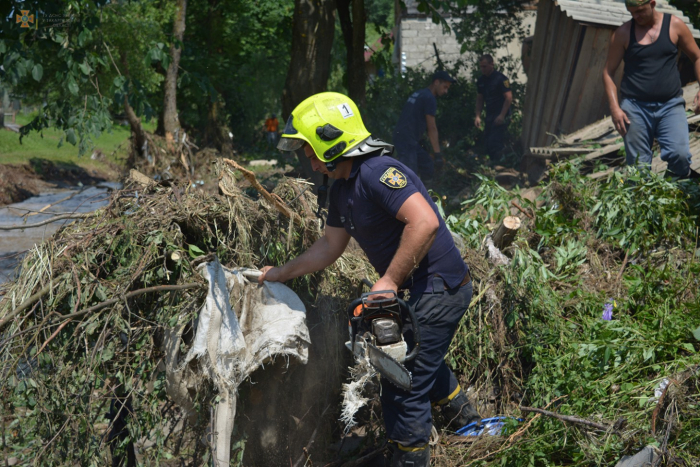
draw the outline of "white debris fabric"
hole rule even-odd
[[[340,419],[345,425],[345,435],[356,425],[355,415],[359,409],[366,405],[370,399],[363,395],[364,388],[377,373],[369,362],[369,358],[363,355],[362,357],[355,357],[356,363],[355,367],[350,367],[350,375],[351,383],[343,383],[343,399],[342,410]]]
[[[183,381],[190,362],[196,360],[199,366],[214,383],[219,391],[219,401],[215,409],[213,444],[215,466],[229,466],[230,441],[235,413],[237,387],[266,361],[281,356],[293,356],[305,365],[308,359],[309,333],[305,321],[305,307],[297,295],[283,284],[266,282],[260,287],[256,281],[261,272],[256,270],[223,268],[218,259],[199,266],[201,275],[209,281],[209,291],[205,302],[200,311],[193,346],[176,368],[170,362],[166,385],[169,393],[188,414],[194,405],[183,399],[188,391],[184,390]],[[169,362],[177,361],[177,351],[183,326],[167,337],[165,346],[170,348]]]

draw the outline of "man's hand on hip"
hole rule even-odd
[[[627,127],[630,123],[629,119],[625,112],[619,107],[617,109],[611,112],[612,116],[611,117],[615,128],[621,136],[625,136],[627,132]]]

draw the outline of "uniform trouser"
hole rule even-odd
[[[659,141],[660,155],[662,160],[668,162],[668,169],[675,174],[682,177],[688,175],[691,158],[687,119],[685,112],[685,102],[683,97],[677,97],[663,103],[645,102],[627,98],[622,99],[621,107],[630,121],[624,139],[627,165],[650,166],[652,159],[652,146],[655,138]]]
[[[429,443],[432,425],[431,403],[441,401],[449,397],[458,388],[458,381],[443,359],[459,324],[469,305],[472,295],[472,282],[450,290],[444,290],[444,282],[438,277],[434,280],[436,293],[425,293],[410,297],[407,305],[413,308],[420,326],[420,350],[415,360],[405,363],[412,376],[412,391],[406,392],[382,378],[381,399],[383,415],[388,439],[407,447],[418,447]],[[404,335],[410,349],[414,348],[413,331],[406,326]]]
[[[433,160],[429,153],[417,143],[403,144],[400,143],[395,145],[397,159],[407,166],[422,179],[429,179],[433,177],[434,173],[434,165]]]
[[[488,155],[493,159],[500,157],[503,151],[505,145],[505,141],[507,137],[508,123],[507,119],[502,125],[495,125],[493,121],[486,120],[485,125],[484,134],[486,141],[486,150]]]

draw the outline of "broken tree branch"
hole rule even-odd
[[[512,200],[511,203],[511,205],[527,216],[528,218],[533,219],[534,219],[534,216],[532,215],[521,206],[514,200]]]
[[[273,205],[273,207],[288,218],[293,218],[295,223],[299,225],[301,224],[301,219],[293,213],[287,205],[277,196],[268,192],[258,181],[253,172],[244,168],[234,161],[229,159],[224,158],[222,161],[242,173],[243,175],[251,184],[267,201]]]
[[[542,409],[523,406],[519,406],[522,412],[530,412],[537,413],[564,421],[586,426],[607,432],[610,431],[620,436],[620,432],[612,426],[598,423],[588,420],[566,415],[562,415]]]
[[[21,304],[14,310],[6,315],[0,322],[0,331],[8,323],[17,315],[26,309],[40,299],[45,295],[50,292],[54,285],[50,282],[39,291],[30,297]]]
[[[59,215],[47,220],[33,224],[4,226],[0,225],[0,230],[6,230],[27,229],[42,226],[59,220],[68,219],[83,219],[93,217],[97,215],[96,211],[89,213],[76,213]]]
[[[506,216],[503,220],[497,227],[492,235],[492,239],[493,243],[498,249],[502,251],[510,245],[513,241],[521,224],[520,218],[513,216]]]

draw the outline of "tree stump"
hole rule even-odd
[[[494,245],[501,251],[508,247],[513,241],[521,224],[520,218],[513,216],[508,216],[498,225],[491,237]]]

